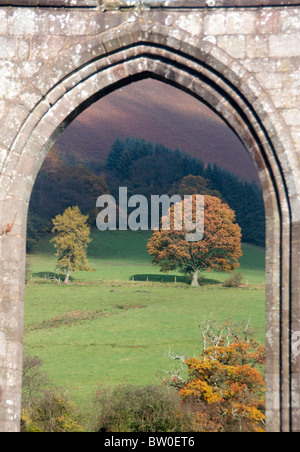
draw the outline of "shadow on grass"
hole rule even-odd
[[[182,283],[190,286],[191,281],[191,277],[187,276],[170,275],[154,274],[137,274],[130,277],[130,281],[146,282],[150,282],[171,283]],[[222,284],[220,281],[213,279],[206,278],[202,276],[199,279],[199,286],[211,285]]]
[[[59,280],[63,282],[65,278],[66,275],[62,273],[58,274],[58,273],[46,271],[47,272],[36,272],[31,274],[33,278],[41,279],[46,281],[49,280],[55,281]],[[71,276],[70,276],[69,280],[71,281],[69,282],[75,281],[75,278]]]

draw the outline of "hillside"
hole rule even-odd
[[[72,152],[90,160],[104,164],[112,144],[118,136],[122,138],[130,136],[161,144],[172,149],[178,148],[183,151],[208,163],[214,163],[221,167],[250,181],[257,179],[256,169],[242,144],[225,123],[206,106],[187,94],[170,86],[154,80],[149,79],[129,85],[107,96],[91,106],[84,112],[66,129],[57,142],[57,147],[60,152]]]

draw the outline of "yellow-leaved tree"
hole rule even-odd
[[[84,270],[88,271],[91,270],[88,265],[87,255],[86,251],[88,246],[91,241],[90,234],[90,228],[87,223],[89,217],[82,214],[78,206],[74,206],[66,209],[62,215],[58,215],[52,220],[53,224],[52,233],[56,235],[51,241],[54,245],[58,259],[56,268],[66,272],[64,283],[68,285],[71,272],[74,271]]]

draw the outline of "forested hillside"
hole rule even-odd
[[[123,185],[127,186],[129,195],[141,194],[150,199],[151,194],[192,194],[200,192],[200,194],[209,194],[222,197],[236,213],[237,222],[242,229],[243,241],[260,246],[265,246],[265,220],[263,200],[261,190],[255,182],[250,183],[229,172],[215,165],[205,165],[203,161],[177,150],[171,150],[161,145],[130,138],[116,140],[108,157],[106,166],[114,175],[114,183],[110,185],[111,192],[117,199],[116,187]],[[197,178],[188,182],[188,186],[182,193],[182,183],[187,184],[186,176],[200,176],[205,179],[197,191]]]
[[[128,85],[106,96],[93,104],[75,119],[58,139],[56,144],[59,151],[67,153],[72,152],[79,156],[83,155],[95,163],[99,162],[104,165],[116,137],[125,138],[129,136],[161,144],[170,149],[178,148],[184,152],[206,163],[214,164],[238,175],[248,181],[258,180],[257,171],[248,153],[239,139],[223,120],[208,107],[197,99],[180,90],[169,85],[153,79],[146,79]]]
[[[155,144],[134,138],[116,139],[111,149],[105,167],[86,161],[81,161],[75,156],[71,154],[61,154],[54,148],[50,151],[40,172],[33,190],[30,206],[28,225],[28,251],[33,250],[40,235],[45,231],[49,230],[51,219],[66,208],[70,206],[78,205],[83,213],[90,215],[90,223],[94,223],[97,212],[96,201],[100,195],[110,193],[117,199],[119,187],[125,185],[128,189],[128,195],[139,194],[146,196],[149,201],[151,195],[174,194],[191,194],[196,193],[220,196],[236,213],[237,221],[242,229],[243,241],[264,247],[265,239],[264,209],[261,191],[255,183],[250,183],[215,165],[206,164],[202,161],[180,151],[169,149],[160,144]]]

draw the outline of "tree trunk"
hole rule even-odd
[[[191,284],[193,287],[197,287],[199,286],[198,277],[198,270],[195,270],[193,274],[193,276]]]
[[[67,270],[67,271],[65,279],[64,284],[68,284],[69,283],[69,279],[71,271],[68,267]]]

